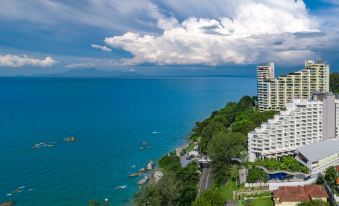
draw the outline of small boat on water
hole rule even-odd
[[[159,134],[161,132],[155,131],[153,131],[152,134]]]
[[[116,190],[125,189],[127,188],[127,185],[121,185],[119,186],[118,186],[115,188]]]
[[[136,165],[135,164],[130,167],[132,168],[136,168]]]
[[[39,149],[45,147],[52,148],[50,147],[55,147],[55,141],[54,143],[50,143],[40,142],[41,143],[34,144],[32,147],[32,149]]]

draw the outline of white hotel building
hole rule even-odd
[[[264,123],[258,128],[248,134],[248,151],[249,161],[253,161],[258,158],[269,158],[292,154],[298,148],[305,145],[323,140],[334,138],[338,136],[339,120],[339,99],[331,93],[320,93],[318,94],[314,94],[311,100],[294,100],[286,105],[286,110],[282,111],[271,119]]]

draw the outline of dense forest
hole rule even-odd
[[[228,177],[230,177],[231,158],[237,157],[241,158],[246,156],[247,146],[247,135],[249,131],[253,130],[263,122],[274,116],[275,112],[272,111],[268,112],[259,112],[256,108],[256,97],[243,96],[238,103],[232,102],[229,103],[222,109],[213,113],[209,118],[201,122],[198,122],[193,130],[191,137],[193,141],[199,140],[201,152],[208,155],[212,159],[213,175],[213,179],[215,184],[220,185],[226,183]]]

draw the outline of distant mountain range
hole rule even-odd
[[[67,71],[59,73],[52,74],[48,74],[38,75],[39,76],[58,77],[123,77],[144,76],[135,72],[129,71],[111,71],[101,70],[94,68],[85,68],[83,69],[74,69]]]

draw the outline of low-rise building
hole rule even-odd
[[[281,187],[273,192],[273,197],[275,205],[280,206],[295,206],[302,202],[308,202],[314,200],[318,200],[322,201],[327,202],[328,195],[325,189],[322,185],[306,185],[304,186],[285,186]]]
[[[333,166],[339,165],[339,138],[335,138],[337,139],[331,139],[324,141],[322,141],[304,146],[297,149],[296,152],[296,159],[310,170],[310,173],[314,175],[325,171],[328,167]]]

